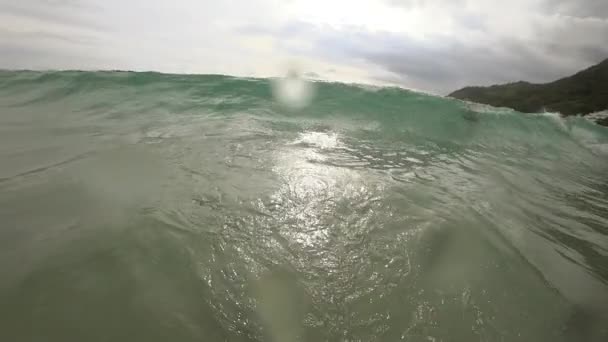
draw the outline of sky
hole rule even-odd
[[[337,81],[395,85],[443,95],[466,85],[487,85],[516,81],[547,82],[573,73],[608,58],[608,0],[194,0],[0,0],[0,69],[55,69],[156,71],[174,73],[206,73],[261,77],[280,76],[293,67],[309,77]]]

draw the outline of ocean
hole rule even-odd
[[[608,130],[579,117],[562,118],[555,114],[524,114],[401,89],[326,82],[301,82],[307,87],[306,102],[281,101],[275,80],[208,75],[177,75],[125,72],[70,72],[0,71],[0,341],[434,341],[608,341]]]

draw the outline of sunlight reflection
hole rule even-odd
[[[281,227],[282,233],[296,243],[310,247],[323,245],[327,241],[331,222],[335,214],[336,209],[343,201],[361,193],[365,186],[359,174],[355,171],[325,164],[327,156],[323,154],[324,150],[338,148],[341,144],[338,134],[330,132],[305,132],[279,152],[277,156],[277,163],[274,170],[283,180],[283,186],[272,196],[272,200],[283,208],[281,221],[289,223]]]

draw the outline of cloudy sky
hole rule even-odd
[[[521,80],[540,82],[553,80],[608,58],[608,0],[196,0],[0,0],[0,69],[95,69],[148,70],[179,73],[217,73],[246,76],[277,76],[294,66],[311,76],[332,80],[398,85],[442,94],[466,85],[484,85]]]

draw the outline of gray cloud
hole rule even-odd
[[[431,41],[422,41],[413,39],[406,36],[391,36],[386,34],[382,37],[377,37],[373,35],[360,35],[358,45],[368,47],[359,49],[349,49],[349,55],[358,56],[368,62],[382,67],[393,74],[393,79],[406,86],[426,89],[442,93],[470,84],[490,84],[500,82],[516,81],[520,79],[547,80],[556,76],[555,68],[545,64],[541,67],[543,61],[525,44],[515,41],[508,42],[504,41],[501,45],[491,46],[468,45],[448,37],[437,37]],[[339,46],[340,39],[323,41],[322,49]],[[371,49],[369,47],[379,43],[384,44]]]
[[[572,16],[583,17],[608,18],[608,0],[546,0],[544,6],[549,12]]]
[[[444,93],[466,85],[483,85],[522,80],[545,82],[567,75],[608,57],[608,0],[515,0],[500,3],[489,0],[378,0],[370,7],[383,6],[396,14],[396,29],[391,32],[359,23],[359,19],[365,19],[366,7],[362,5],[349,24],[315,21],[314,11],[308,16],[301,16],[286,9],[292,2],[273,0],[234,0],[222,2],[207,0],[146,1],[94,0],[0,0],[0,68],[70,68],[149,69],[173,72],[215,72],[237,74],[243,70],[269,70],[283,59],[303,57],[318,68],[306,66],[305,70],[338,78],[354,70],[373,81],[380,80],[414,88]],[[400,15],[411,19],[398,28]],[[326,9],[318,4],[320,12]],[[378,25],[377,17],[372,22]]]
[[[109,66],[111,61],[103,59],[99,54],[91,50],[78,50],[78,53],[74,53],[74,50],[68,50],[60,44],[54,43],[50,44],[46,43],[28,44],[9,42],[4,41],[0,43],[0,69],[25,69],[38,70],[61,69],[103,69]]]
[[[19,2],[0,0],[0,15],[2,19],[0,23],[0,68],[29,69],[46,69],[101,68],[112,64],[108,61],[102,64],[100,56],[102,40],[100,34],[106,30],[104,26],[93,20],[93,13],[99,13],[99,7],[84,1],[68,0],[27,0]]]
[[[397,83],[409,87],[446,93],[467,85],[486,85],[523,80],[535,82],[548,82],[567,75],[608,57],[608,46],[596,44],[603,37],[608,37],[608,22],[572,18],[559,21],[556,27],[548,24],[535,27],[537,39],[521,39],[509,37],[494,37],[486,44],[474,41],[461,40],[454,36],[438,35],[424,39],[415,39],[405,34],[361,30],[361,28],[336,29],[328,26],[315,26],[308,23],[291,22],[288,26],[273,32],[281,42],[294,39],[312,42],[312,49],[305,53],[319,55],[338,64],[351,64],[360,60],[384,69],[387,73],[371,75],[373,79]],[[293,51],[295,53],[304,53],[300,50]]]
[[[408,8],[413,8],[420,7],[426,5],[431,5],[447,7],[461,7],[467,0],[383,0],[387,3],[394,6],[398,6]]]
[[[102,8],[89,2],[74,0],[26,0],[20,1],[0,0],[0,8],[3,14],[11,15],[29,18],[33,18],[47,22],[76,27],[97,30],[107,30],[109,27],[100,23],[94,14],[99,14]]]
[[[604,0],[543,0],[542,7],[549,13],[553,13],[581,17],[591,17],[608,18],[608,1]],[[478,4],[484,2],[492,2],[496,0],[473,0],[469,1],[465,0],[383,0],[389,5],[411,9],[426,6],[434,6],[442,8],[446,10],[451,10],[454,8],[458,8],[462,9],[467,6],[474,10]]]
[[[43,42],[60,43],[65,43],[77,45],[86,45],[93,46],[97,40],[96,38],[90,36],[73,34],[67,35],[63,35],[50,32],[39,31],[17,32],[13,32],[8,30],[0,29],[0,42],[27,42],[31,45],[39,45]]]

